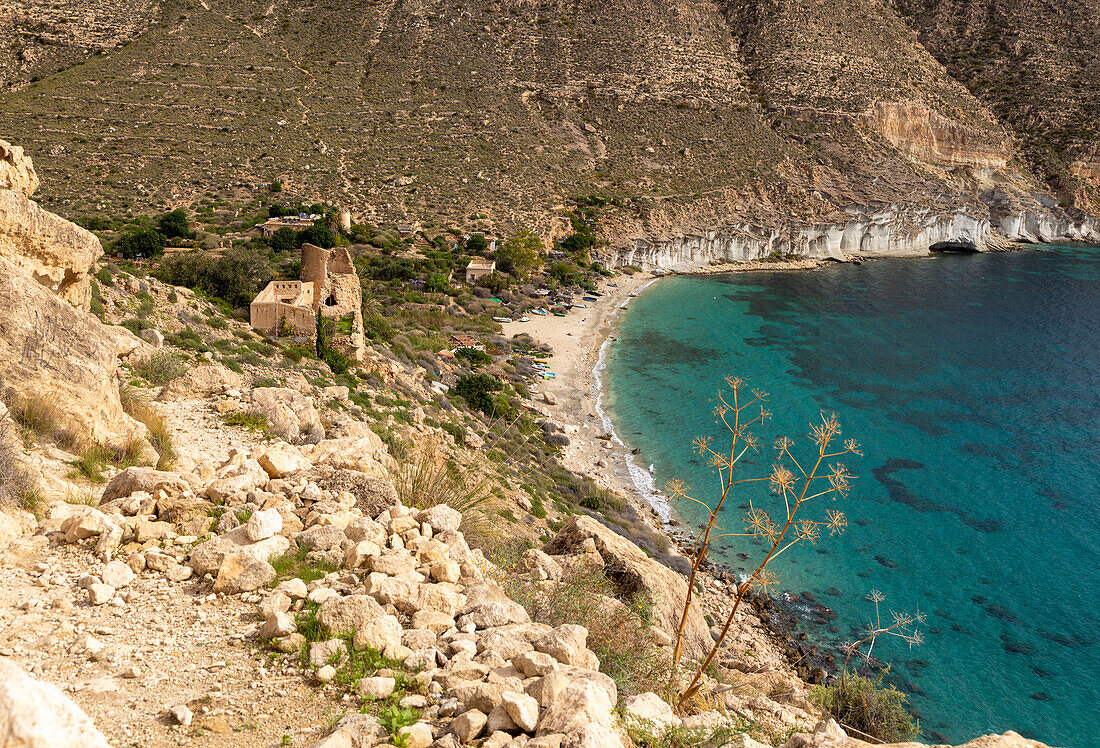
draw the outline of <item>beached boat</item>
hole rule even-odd
[[[495,321],[502,322],[512,322],[512,318],[497,316],[492,317]]]
[[[526,322],[530,321],[530,318],[526,316],[522,316],[519,320],[519,322]]]
[[[564,317],[567,315],[564,313],[556,312],[552,314],[554,315],[552,316],[560,317]]]
[[[583,296],[582,299],[583,301],[594,302],[598,301],[598,298],[594,296]]]

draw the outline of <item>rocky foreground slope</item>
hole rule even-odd
[[[50,273],[25,270],[42,259],[6,237],[37,236],[35,226],[14,226],[0,215],[0,266],[19,292],[0,295],[0,578],[0,748],[161,745],[451,748],[460,745],[543,748],[691,744],[756,748],[864,747],[820,713],[777,641],[755,612],[743,609],[703,699],[677,714],[662,697],[666,677],[611,678],[620,630],[605,636],[602,660],[594,650],[594,632],[572,621],[546,623],[537,604],[594,571],[612,583],[579,602],[596,625],[646,601],[648,628],[629,641],[658,668],[667,658],[687,580],[590,515],[561,514],[557,528],[513,558],[485,553],[472,539],[486,532],[476,517],[440,502],[440,493],[409,488],[406,457],[397,458],[339,387],[323,387],[298,376],[283,386],[244,382],[233,371],[212,363],[197,364],[149,393],[145,419],[118,438],[143,445],[147,434],[157,445],[161,468],[140,465],[155,458],[138,448],[126,453],[128,467],[102,467],[109,480],[102,488],[81,475],[99,475],[82,444],[106,438],[123,418],[116,372],[128,380],[164,341],[158,332],[147,344],[83,311],[78,298],[61,298]],[[695,659],[711,644],[705,615],[723,616],[730,606],[731,581],[704,574],[686,625],[686,655]],[[485,461],[479,437],[460,442],[420,414],[406,419],[409,436],[421,445],[431,443],[463,470]],[[25,201],[34,173],[6,143],[5,184]],[[973,741],[970,748],[1044,748],[1009,732]],[[81,259],[65,264],[67,246],[48,243],[64,278],[89,270]],[[30,311],[49,325],[44,336],[11,321]],[[269,433],[247,431],[225,420],[234,413],[268,425]],[[509,513],[524,511],[521,489],[503,481]],[[53,423],[28,404],[57,397]],[[135,340],[123,361],[111,341]],[[389,386],[408,373],[390,371]]]
[[[147,2],[88,10],[86,3],[21,1],[0,26],[13,29],[6,53],[0,46],[0,118],[11,137],[48,161],[47,205],[71,217],[112,215],[210,200],[240,203],[262,194],[275,178],[290,197],[339,202],[359,220],[430,223],[504,231],[533,226],[550,239],[569,230],[563,208],[571,196],[600,194],[618,205],[603,229],[619,261],[675,268],[789,252],[819,256],[925,252],[934,244],[952,241],[984,249],[1005,241],[1100,240],[1096,222],[1096,118],[1088,116],[1099,11],[1094,0],[1056,7],[1033,3],[1004,7],[846,0],[724,2],[667,0],[567,4],[511,0],[480,2],[251,3],[238,0]]]

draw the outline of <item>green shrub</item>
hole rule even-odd
[[[642,591],[626,597],[601,569],[567,575],[558,586],[541,585],[529,578],[513,574],[505,576],[501,582],[510,596],[527,609],[533,621],[556,626],[566,623],[580,624],[589,630],[588,646],[599,658],[601,671],[613,678],[624,695],[649,691],[660,692],[668,686],[669,667],[651,636],[650,628],[653,623],[651,602]],[[508,568],[512,556],[523,552],[517,548],[505,548],[495,560],[503,568]]]
[[[156,385],[163,385],[185,374],[189,368],[188,359],[181,353],[169,351],[157,351],[146,360],[137,362],[131,366],[133,372],[150,383]]]
[[[467,347],[459,347],[455,352],[456,357],[467,361],[475,368],[481,365],[492,363],[492,356],[486,352],[475,348]]]
[[[223,421],[228,425],[233,425],[267,434],[270,434],[270,427],[267,419],[265,415],[255,410],[247,410],[229,413],[223,416]]]
[[[503,387],[501,380],[490,374],[474,374],[465,376],[459,378],[451,392],[456,396],[461,397],[471,409],[478,410],[490,416],[497,414],[500,404],[494,397],[492,393],[501,391]]]
[[[206,324],[210,327],[219,330],[224,330],[228,329],[228,323],[223,317],[215,316],[206,317]]]
[[[886,668],[873,678],[846,672],[832,684],[816,687],[812,693],[812,699],[843,726],[854,728],[887,743],[903,741],[919,729],[908,710],[906,695],[889,685],[883,686],[883,679],[890,668]]]
[[[123,235],[114,245],[115,252],[128,259],[156,257],[163,253],[165,246],[165,236],[158,231],[150,228],[138,228]]]
[[[165,338],[168,343],[177,347],[189,349],[199,352],[204,352],[209,350],[203,339],[196,331],[189,327],[187,327],[177,333],[166,333]]]
[[[195,233],[190,227],[186,211],[182,208],[178,208],[159,217],[157,223],[157,228],[162,235],[167,238],[193,238]]]
[[[144,319],[132,318],[127,318],[119,324],[137,335],[142,331],[142,330],[152,328],[153,324]]]
[[[393,338],[395,333],[393,328],[389,321],[380,314],[372,314],[364,319],[364,331],[367,338],[377,341],[389,342]]]
[[[139,293],[136,297],[138,304],[136,311],[138,318],[144,319],[150,315],[156,309],[155,301],[149,293],[144,291]]]
[[[107,266],[101,266],[95,274],[96,281],[105,286],[111,286],[114,282],[112,274]]]

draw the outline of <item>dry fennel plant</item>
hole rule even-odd
[[[822,519],[805,519],[805,507],[811,501],[847,495],[852,477],[842,464],[829,461],[847,454],[861,455],[858,442],[845,440],[842,446],[834,447],[841,434],[841,425],[834,414],[822,414],[820,423],[811,425],[809,438],[815,447],[804,465],[793,453],[794,441],[784,436],[775,442],[777,458],[768,476],[741,478],[737,472],[738,464],[747,453],[759,451],[759,441],[749,430],[771,417],[763,406],[768,394],[758,390],[751,390],[751,398],[746,401],[742,393],[747,384],[741,378],[726,377],[729,392],[719,392],[715,416],[730,434],[730,448],[721,452],[712,447],[712,438],[700,437],[693,441],[696,452],[707,459],[718,475],[720,483],[719,499],[712,506],[688,494],[688,488],[675,480],[666,489],[673,495],[699,504],[708,510],[707,522],[695,545],[682,616],[673,647],[673,673],[669,691],[675,690],[677,671],[682,656],[683,640],[697,573],[708,552],[708,546],[716,540],[729,537],[747,537],[762,541],[767,551],[752,573],[738,586],[733,605],[716,641],[676,701],[681,708],[700,691],[703,675],[721,649],[743,600],[751,589],[771,590],[778,580],[768,565],[791,548],[805,542],[816,544],[823,530],[835,535],[846,529],[847,521],[842,511],[826,509]],[[719,515],[734,489],[745,484],[768,481],[777,505],[773,512],[749,498],[741,532],[723,532],[718,523]]]

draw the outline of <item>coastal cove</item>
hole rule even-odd
[[[1100,711],[1091,695],[1100,687],[1100,621],[1090,603],[1100,589],[1100,542],[1089,530],[1100,503],[1100,479],[1094,461],[1100,421],[1100,248],[1047,246],[1020,252],[876,260],[859,265],[827,265],[809,272],[764,272],[663,278],[616,312],[616,332],[601,351],[602,404],[625,447],[638,449],[637,466],[651,466],[652,476],[631,473],[616,459],[607,472],[611,483],[633,479],[643,497],[673,478],[684,479],[701,499],[718,482],[691,451],[691,439],[705,433],[721,438],[712,421],[713,398],[725,375],[739,376],[770,393],[774,418],[759,435],[764,446],[780,435],[802,436],[820,410],[838,412],[848,436],[865,444],[865,457],[848,461],[858,480],[843,507],[850,521],[847,533],[789,553],[776,570],[794,608],[805,607],[805,629],[813,640],[830,647],[851,639],[874,612],[864,597],[873,587],[887,594],[886,606],[926,612],[925,644],[916,650],[882,641],[874,652],[893,666],[889,679],[909,694],[928,740],[958,742],[1008,727],[1050,744],[1086,748]],[[724,540],[715,558],[738,570],[745,547]],[[766,445],[746,469],[766,473],[772,458]],[[732,502],[726,528],[736,530],[746,495]],[[690,528],[701,518],[692,506],[672,506]],[[820,616],[821,604],[836,612],[835,618]]]

